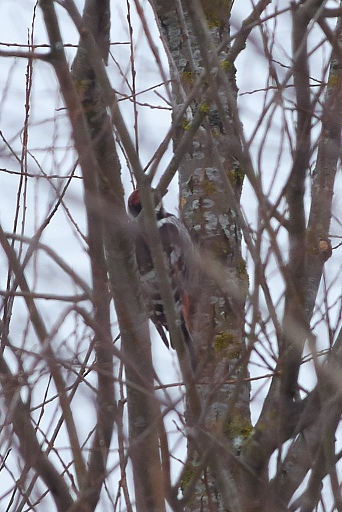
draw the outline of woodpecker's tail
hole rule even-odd
[[[188,294],[183,290],[182,295],[182,301],[181,324],[182,332],[185,344],[188,351],[191,365],[193,371],[195,371],[197,366],[196,355],[193,341],[192,337],[190,333],[191,331],[193,311],[192,312],[191,302]]]
[[[155,326],[161,338],[165,345],[169,350],[170,347],[169,342],[165,332],[164,327],[163,325],[158,323],[154,323]]]
[[[185,322],[183,318],[182,317],[182,322],[181,327],[185,345],[188,352],[191,366],[191,367],[194,373],[195,372],[197,365],[196,356],[193,341]]]

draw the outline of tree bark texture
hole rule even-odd
[[[154,1],[153,5],[169,61],[172,83],[173,100],[174,146],[175,154],[201,113],[202,122],[193,136],[191,145],[181,156],[179,167],[180,205],[184,221],[199,246],[198,261],[199,277],[194,282],[192,305],[193,334],[199,362],[197,378],[202,383],[197,386],[202,406],[201,426],[207,433],[205,438],[198,437],[197,441],[202,448],[209,440],[213,451],[202,460],[193,445],[189,442],[189,456],[186,479],[191,482],[191,474],[200,473],[194,497],[187,505],[187,510],[199,510],[200,507],[227,510],[227,502],[235,510],[239,510],[238,494],[231,472],[231,459],[228,455],[223,459],[217,456],[219,443],[223,443],[228,454],[234,452],[250,431],[249,402],[249,385],[242,382],[243,376],[248,376],[245,364],[244,321],[244,306],[248,284],[248,279],[241,251],[241,227],[239,221],[239,202],[245,173],[238,162],[236,148],[241,144],[232,119],[229,102],[236,104],[235,64],[228,59],[230,2],[214,2],[201,5],[191,1],[162,2]],[[239,376],[242,385],[234,386],[226,383],[227,379]],[[181,110],[186,111],[180,120],[178,114]]]

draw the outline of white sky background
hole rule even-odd
[[[28,147],[33,156],[27,156],[27,172],[41,174],[39,166],[49,175],[69,175],[75,161],[70,132],[53,72],[49,64],[37,61],[34,65],[33,88],[31,99]],[[22,148],[22,129],[25,116],[25,82],[26,60],[1,58],[0,88],[0,131],[20,158]],[[263,108],[264,92],[242,95],[246,93],[267,87],[268,64],[262,56],[262,45],[258,31],[254,31],[252,40],[237,61],[237,76],[240,93],[239,104],[247,137],[251,134]],[[282,133],[283,122],[279,108],[266,135],[265,143],[261,144],[263,129],[259,130],[252,145],[252,154],[258,170],[262,170],[263,183],[272,200],[277,197],[291,164],[288,154],[289,145]],[[76,272],[89,282],[89,263],[84,242],[61,207],[45,231],[42,240],[62,256]],[[18,233],[25,212],[25,236],[31,237],[54,205],[56,196],[48,180],[29,178],[27,184],[27,204],[23,203],[21,194]],[[12,0],[0,0],[0,42],[26,44],[32,21],[34,1],[16,2]],[[139,145],[142,164],[146,166],[170,125],[170,112],[143,106],[139,111]],[[35,291],[58,294],[73,294],[76,290],[71,285],[71,280],[58,270],[55,264],[41,253],[30,264],[31,274],[26,275]],[[137,22],[132,4],[131,12],[135,27],[134,32],[137,79],[137,91],[144,90],[162,82],[142,29]],[[19,176],[2,173],[0,177],[0,220],[5,230],[12,231],[18,191]],[[122,76],[111,58],[108,73],[114,86],[119,92],[128,93],[123,79],[130,76],[129,45],[111,46],[112,55],[121,65]],[[175,354],[165,349],[161,341],[156,338],[153,346],[156,368],[163,382],[174,382],[178,377]],[[73,314],[69,322],[65,322],[53,341],[66,359],[82,340],[83,328],[79,321],[76,330]],[[74,180],[65,196],[65,203],[82,234],[85,235],[85,220],[83,208],[81,181]],[[126,1],[112,1],[112,42],[128,42]],[[275,28],[275,52],[279,61],[288,62],[290,38],[290,18],[287,14],[280,17]],[[78,397],[81,441],[87,434],[94,418],[94,411],[90,405],[93,397],[85,387]],[[16,300],[10,334],[13,343],[20,345],[25,333],[27,317],[25,306],[21,300]],[[326,266],[326,272],[332,276],[328,284],[335,283],[329,293],[330,304],[341,295],[340,269],[341,265],[341,250],[336,250]],[[47,326],[50,330],[68,308],[62,302],[38,301]],[[57,6],[64,43],[77,43],[78,35],[63,9]],[[243,194],[243,207],[249,222],[256,226],[257,208],[250,186],[246,182]],[[21,167],[0,138],[0,167],[19,172]],[[268,271],[273,297],[282,295],[282,285],[274,260],[270,260]],[[238,25],[250,12],[250,1],[236,0],[231,23]],[[39,7],[35,21],[34,44],[48,43]],[[322,79],[322,58],[326,61],[328,54],[325,49],[317,51],[312,59],[312,75]],[[177,210],[177,184],[175,180],[165,201],[169,209]],[[138,97],[142,103],[162,104],[162,100],[153,91]],[[133,127],[132,104],[123,100],[121,107],[129,126]],[[253,413],[255,419],[266,390],[262,389],[255,399]],[[302,377],[306,387],[312,386],[315,380],[313,373],[306,370]],[[122,158],[124,184],[130,192],[130,178]],[[31,350],[39,353],[41,349],[33,336],[29,336]],[[41,376],[42,369],[30,360],[34,378]],[[279,0],[269,8],[289,6],[288,0]],[[317,330],[322,340],[327,340],[326,326]],[[287,70],[275,64],[278,75],[282,80]],[[4,273],[0,278],[0,289],[5,290],[7,277]],[[331,311],[332,327],[336,327],[337,308]],[[254,375],[265,373],[265,368],[251,366]],[[335,221],[331,232],[339,235],[342,227]],[[0,511],[5,510],[3,492],[0,487]],[[290,88],[285,94],[288,107],[293,99]],[[171,157],[171,148],[161,163],[161,170]],[[286,255],[286,238],[282,232],[280,241]],[[322,36],[317,30],[312,37],[314,45]],[[149,5],[145,0],[145,15],[151,16]],[[335,214],[340,217],[340,206],[334,202]],[[67,53],[71,64],[74,50],[68,48]],[[54,187],[61,187],[61,180],[54,179]],[[158,33],[154,30],[155,43],[159,44]],[[184,449],[184,442],[177,451],[181,454]],[[292,113],[288,111],[287,121],[291,120]],[[283,150],[278,162],[279,146]],[[82,9],[83,0],[76,4]],[[11,478],[5,475],[10,487]],[[5,257],[0,252],[0,262]],[[172,442],[178,443],[179,435]],[[156,90],[164,94],[162,87]],[[8,268],[5,261],[2,268]]]

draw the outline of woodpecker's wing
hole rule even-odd
[[[196,359],[190,329],[191,306],[189,297],[190,287],[194,287],[191,281],[195,276],[191,270],[195,263],[195,249],[189,234],[182,222],[175,216],[168,214],[157,222],[158,227],[164,251],[168,260],[168,266],[170,273],[170,278],[175,304],[181,323],[181,327],[185,344],[188,350],[192,367],[194,370],[196,366]],[[165,323],[166,319],[164,315]]]
[[[181,301],[183,290],[186,289],[186,284],[189,277],[189,269],[194,250],[190,236],[185,227],[174,215],[169,214],[165,214],[165,216],[157,221],[157,225],[166,259],[172,290],[176,305]],[[157,307],[157,314],[162,315],[162,307],[157,277],[153,264],[152,255],[145,234],[143,230],[139,230],[135,238],[136,248],[136,256],[144,295],[150,297],[154,302]]]
[[[165,216],[157,221],[157,224],[164,250],[169,260],[169,264],[172,271],[176,273],[184,284],[189,272],[189,267],[194,249],[190,235],[181,221],[175,216],[167,213]]]
[[[152,256],[144,231],[138,228],[135,234],[135,242],[136,256],[140,278],[141,288],[142,294],[149,318],[154,324],[159,334],[167,348],[169,348],[169,342],[166,334],[167,328],[167,324],[162,301],[156,272],[154,268]]]

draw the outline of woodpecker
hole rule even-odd
[[[189,330],[190,320],[190,301],[187,291],[190,287],[191,275],[190,269],[194,253],[194,247],[190,235],[182,222],[174,215],[165,211],[161,201],[155,207],[157,225],[165,256],[176,310],[179,318],[184,341],[188,351],[192,367],[195,368],[195,358],[192,340]],[[143,226],[143,222],[139,222],[142,206],[138,188],[128,198],[128,210],[132,218],[138,218],[137,229],[135,235],[135,247],[137,263],[141,281],[141,287],[149,318],[154,324],[165,345],[169,348],[169,343],[165,332],[169,330],[160,293],[157,275],[153,265],[153,261],[147,238]]]

